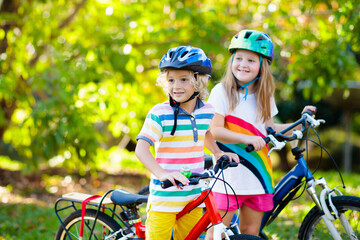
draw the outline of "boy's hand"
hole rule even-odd
[[[239,163],[240,161],[239,156],[237,154],[229,152],[220,152],[216,154],[214,154],[216,160],[218,160],[221,156],[225,155],[228,156],[230,161],[233,162]]]
[[[175,180],[176,180],[182,184],[184,186],[190,185],[189,184],[189,179],[184,176],[184,175],[179,172],[166,172],[166,173],[159,177],[160,182],[161,181],[164,181],[168,179],[172,184],[178,188],[180,188],[180,186],[176,184]]]

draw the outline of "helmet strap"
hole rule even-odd
[[[263,59],[261,55],[259,55],[260,65],[259,73],[258,73],[257,77],[256,77],[252,80],[249,82],[243,85],[240,85],[237,80],[234,74],[232,73],[234,81],[238,89],[243,90],[245,89],[245,95],[243,99],[246,101],[247,100],[248,90],[247,86],[251,85],[254,82],[260,78],[261,72],[262,63]],[[233,61],[235,53],[234,51],[232,58],[232,62]]]
[[[174,107],[174,124],[171,133],[172,137],[173,136],[176,130],[177,126],[177,118],[180,108],[180,103],[176,101],[169,95],[169,100],[170,106]],[[184,102],[183,103],[189,102],[189,101],[193,99],[199,95],[199,92],[194,92],[190,98]]]

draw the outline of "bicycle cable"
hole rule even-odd
[[[225,180],[215,176],[210,178],[216,179],[215,180],[211,187],[209,188],[212,190],[215,185],[216,181],[219,180],[223,182],[224,182],[224,186],[225,184],[230,187],[231,191],[234,193],[235,197],[236,195],[235,191],[230,184],[225,181]],[[208,191],[207,195],[205,196],[199,204],[199,205],[203,203],[210,193],[211,191]],[[217,175],[223,174],[224,169],[221,169],[221,172]],[[212,224],[208,226],[206,230],[207,230],[213,226]],[[222,217],[222,219],[224,218],[227,213],[227,209],[225,213]],[[238,200],[237,203],[237,204],[239,208]],[[194,208],[189,211],[191,211],[196,208]],[[225,189],[227,189],[226,186]]]
[[[310,127],[307,132],[307,136],[305,139],[303,138],[298,140],[304,140],[306,141],[306,162],[308,163],[309,161],[308,143],[309,141],[314,144],[320,147],[320,159],[316,168],[312,172],[312,174],[314,174],[319,170],[323,156],[323,151],[325,151],[325,152],[331,160],[337,171],[341,180],[343,189],[344,188],[346,188],[340,169],[332,155],[329,152],[322,144],[319,135],[316,130],[312,127]],[[318,141],[318,142],[315,141],[309,138],[308,135],[310,128],[313,130],[317,137]],[[308,164],[307,165],[308,168]]]
[[[341,172],[335,160],[329,152],[322,146],[321,146],[316,142],[310,139],[308,140],[319,146],[324,150],[332,161],[338,173],[340,178],[343,185],[343,188],[346,188],[346,186],[343,179]]]
[[[211,188],[212,190],[217,180],[223,181],[224,185],[227,185],[233,193],[236,198],[236,201],[237,199],[236,193],[235,191],[230,184],[223,179],[222,179],[218,177],[211,177],[215,179],[216,179],[213,184]],[[226,210],[225,214],[221,217],[223,219],[226,215],[228,212],[228,210]],[[226,186],[225,186],[225,190],[227,195],[227,190]],[[206,228],[208,229],[214,225],[210,225],[210,226]],[[218,174],[223,174],[223,168],[222,171]],[[237,204],[237,205],[239,209],[239,204],[237,200]],[[229,206],[227,206],[227,209],[228,209]],[[229,225],[228,229],[230,227]],[[209,190],[209,192],[208,195],[210,192]]]

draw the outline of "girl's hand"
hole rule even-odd
[[[184,176],[184,175],[179,172],[167,172],[160,176],[159,175],[159,180],[162,181],[164,181],[168,179],[172,184],[178,188],[180,188],[180,186],[176,184],[175,180],[179,181],[184,186],[190,185],[189,184],[189,179]]]
[[[216,160],[218,160],[220,157],[225,155],[228,156],[230,161],[233,162],[239,163],[240,161],[239,156],[237,154],[229,152],[221,152],[214,154]]]
[[[307,105],[309,106],[305,106],[302,112],[303,114],[304,111],[308,111],[308,110],[314,113],[316,112],[316,107],[315,106]],[[314,117],[315,117],[315,115],[311,116]]]
[[[247,135],[246,140],[244,143],[247,145],[252,145],[254,147],[254,151],[258,151],[264,148],[266,144],[266,143],[263,139],[262,137],[258,136],[248,136]]]

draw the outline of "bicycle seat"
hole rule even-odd
[[[130,193],[130,192],[120,189],[122,190],[114,190],[111,195],[111,199],[115,204],[122,205],[140,204],[148,201],[148,196]]]

